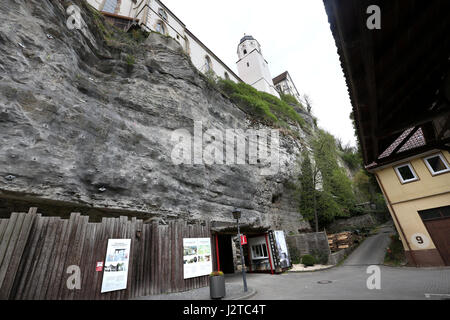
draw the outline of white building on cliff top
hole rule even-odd
[[[239,59],[237,63],[238,68],[238,72],[242,80],[261,91],[267,92],[275,96],[280,97],[274,86],[267,61],[263,58],[261,47],[258,41],[249,35],[245,35],[241,40],[238,46],[238,50],[237,52]]]

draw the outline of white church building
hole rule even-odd
[[[244,82],[252,86],[258,90],[266,92],[278,97],[280,96],[274,85],[267,61],[263,58],[261,47],[258,41],[251,36],[245,35],[239,43],[237,53],[238,57],[237,66],[239,76],[218,57],[191,32],[187,29],[186,25],[159,0],[87,0],[88,3],[103,14],[107,20],[123,30],[128,30],[129,27],[136,24],[145,30],[157,32],[171,37],[180,43],[184,50],[190,57],[192,62],[197,69],[203,73],[208,73],[213,72],[216,76],[236,82]]]

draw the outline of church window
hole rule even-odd
[[[166,22],[168,19],[167,14],[164,9],[160,8],[159,8],[158,13]]]
[[[207,54],[205,57],[205,67],[207,72],[210,71],[212,71],[212,66],[210,57]]]
[[[164,24],[162,21],[158,21],[160,22],[157,22],[156,27],[156,31],[162,34],[166,34],[166,32]]]
[[[247,50],[245,48],[243,51],[244,54],[247,54]]]
[[[190,55],[190,46],[188,38],[185,36],[185,52]]]
[[[117,0],[106,0],[105,5],[104,3],[103,11],[110,13],[115,13],[115,10],[117,6]]]

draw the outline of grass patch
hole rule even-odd
[[[265,92],[259,91],[247,84],[243,83],[235,83],[230,80],[219,79],[217,82],[217,86],[219,90],[229,97],[232,101],[243,109],[249,114],[253,116],[262,122],[275,127],[290,129],[290,124],[292,125],[298,124],[304,130],[309,132],[309,128],[304,120],[293,108],[293,107],[284,101],[272,95]]]
[[[402,266],[407,264],[407,262],[403,245],[398,235],[391,235],[391,241],[390,245],[387,249],[385,256],[384,263],[385,265],[394,266]]]
[[[293,106],[297,106],[298,107],[302,110],[306,112],[306,111],[303,105],[298,101],[297,100],[294,96],[289,94],[285,94],[281,93],[280,95],[280,99],[289,105]]]
[[[133,66],[135,63],[135,59],[133,55],[128,54],[125,60],[126,60],[127,65],[129,66]]]

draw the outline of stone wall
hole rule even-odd
[[[286,237],[287,244],[292,261],[298,260],[303,256],[307,254],[313,255],[317,257],[322,257],[325,261],[331,253],[328,243],[327,233],[323,232],[319,232],[317,233],[305,233]]]
[[[327,228],[327,233],[336,233],[344,231],[349,231],[357,229],[368,228],[372,228],[382,223],[387,221],[389,218],[389,214],[381,212],[382,213],[371,213],[360,216],[357,216],[346,219],[341,219],[337,220],[331,224]]]
[[[331,265],[336,265],[344,259],[345,259],[345,257],[353,251],[354,247],[353,245],[352,247],[348,247],[350,248],[340,250],[329,255],[328,264]]]

